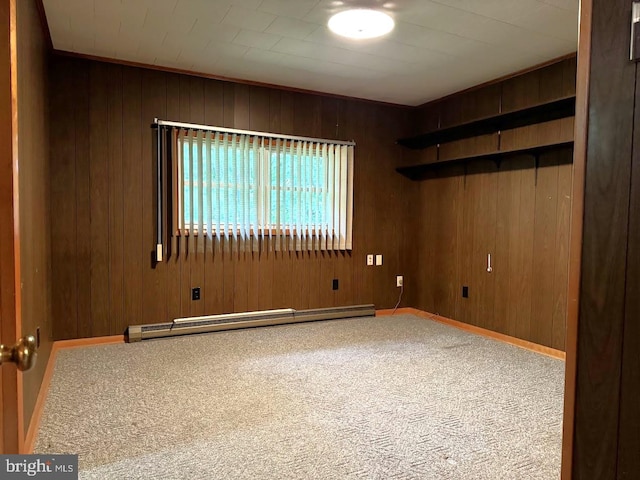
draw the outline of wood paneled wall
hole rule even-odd
[[[419,291],[415,300],[418,308],[554,348],[563,350],[565,345],[565,321],[567,302],[569,229],[571,199],[572,155],[571,149],[544,154],[537,162],[533,156],[523,156],[503,161],[499,166],[493,161],[470,162],[466,165],[440,167],[427,179],[420,182],[419,206],[417,210]],[[425,106],[417,112],[414,133],[456,124],[503,111],[513,110],[575,93],[575,57],[538,70]],[[573,140],[573,118],[567,118],[489,135],[452,142],[440,147],[440,159],[569,140]],[[404,156],[404,164],[435,157],[435,146]],[[487,254],[491,254],[493,272],[487,273]],[[462,286],[469,286],[469,298],[462,298]]]
[[[54,335],[58,339],[120,334],[128,325],[169,321],[176,317],[286,307],[299,309],[369,303],[379,308],[393,307],[399,297],[394,276],[403,273],[407,285],[415,285],[414,262],[408,261],[413,199],[418,186],[394,172],[400,151],[394,140],[406,132],[408,109],[238,84],[85,60],[55,57],[51,68],[51,207],[56,214],[52,229],[52,254]],[[354,250],[350,253],[291,253],[193,254],[185,258],[172,258],[152,269],[151,256],[155,243],[155,216],[153,134],[150,126],[154,117],[195,123],[356,141],[354,200]],[[384,266],[366,267],[366,254],[384,254]],[[191,301],[191,287],[201,287],[201,301]],[[332,291],[333,278],[339,279],[339,290]]]
[[[36,329],[40,328],[40,345],[37,362],[34,368],[23,376],[24,414],[24,429],[28,428],[51,349],[52,324],[51,307],[50,232],[51,213],[49,205],[49,126],[48,103],[48,63],[49,55],[35,0],[16,1],[17,12],[18,112],[19,213],[22,335],[36,335]],[[10,342],[16,339],[6,339]]]

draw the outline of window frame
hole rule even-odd
[[[204,235],[218,236],[218,231],[212,227],[210,233],[204,224],[201,233],[197,224],[192,228],[192,223],[184,222],[184,231],[180,228],[182,224],[183,206],[183,197],[180,182],[184,168],[184,156],[179,152],[175,157],[172,170],[173,177],[172,186],[173,211],[172,216],[173,235],[177,237],[184,237]],[[315,237],[322,235],[330,235],[334,236],[338,233],[334,227],[330,232],[327,224],[315,223],[311,229],[303,229],[299,231],[296,227],[280,228],[270,218],[269,225],[265,226],[259,217],[257,229],[251,224],[247,233],[251,236],[278,236],[291,237],[298,236],[299,233]],[[272,158],[265,162],[266,152],[270,152],[268,145],[276,145],[276,139],[262,137],[263,143],[257,147],[260,157],[258,163],[260,167],[256,176],[255,189],[260,191],[266,189],[271,193],[275,189],[281,191],[286,190],[270,182],[268,186],[264,186],[260,181],[264,172],[270,173]],[[226,228],[220,229],[219,236],[240,235],[242,228],[239,224],[234,227],[230,225]],[[173,137],[175,148],[179,150],[184,148],[178,134],[179,129],[174,129]],[[283,143],[285,155],[294,141],[285,139]],[[216,135],[223,136],[225,132],[208,131],[204,135]],[[325,184],[320,189],[326,196],[329,192],[329,185]],[[250,146],[256,141],[257,136],[248,135]],[[302,192],[314,187],[307,186],[298,188]],[[197,131],[190,131],[190,135],[196,137]],[[310,155],[313,160],[317,151]],[[323,160],[328,163],[327,159],[323,156]]]

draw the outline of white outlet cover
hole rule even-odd
[[[368,254],[367,257],[367,265],[370,266],[374,265],[374,255],[372,254]]]
[[[381,266],[383,263],[383,255],[381,254],[377,254],[376,257],[376,266]]]

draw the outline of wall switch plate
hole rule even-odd
[[[396,278],[396,286],[398,287],[402,287],[403,285],[403,276],[399,275]]]
[[[338,290],[339,286],[339,280],[337,279],[333,279],[332,284],[332,289],[334,290]]]
[[[198,287],[194,287],[196,288],[192,288],[192,299],[193,301],[200,300],[200,288]]]
[[[367,266],[373,266],[374,264],[374,255],[372,254],[368,254],[367,257]]]
[[[377,266],[381,266],[383,263],[383,255],[381,254],[377,254],[375,260],[376,267]]]

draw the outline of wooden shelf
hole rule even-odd
[[[521,155],[531,155],[537,157],[542,154],[553,150],[564,149],[573,147],[573,141],[562,142],[512,150],[497,151],[493,152],[470,156],[454,158],[440,161],[410,166],[396,168],[397,172],[413,180],[421,180],[427,172],[444,165],[461,164],[473,161],[484,160],[492,160],[499,162],[509,158]]]
[[[411,137],[397,140],[397,144],[413,149],[421,149],[431,146],[471,137],[488,134],[543,122],[569,117],[575,115],[575,95],[573,95],[530,107],[486,117],[469,122]]]

